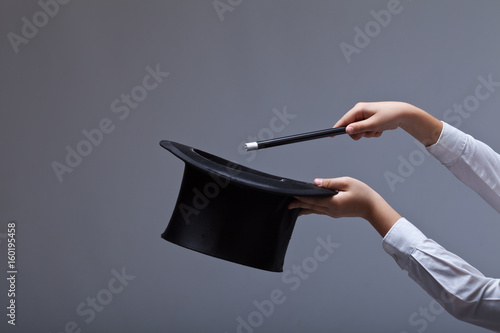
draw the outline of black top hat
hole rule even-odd
[[[282,272],[285,254],[300,209],[289,210],[287,206],[294,196],[328,196],[335,195],[337,191],[319,188],[312,184],[275,176],[251,169],[199,150],[171,141],[161,141],[160,145],[185,162],[184,174],[178,198],[171,218],[162,238],[178,245],[216,257],[241,264],[269,271]]]

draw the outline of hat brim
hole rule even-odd
[[[243,186],[246,186],[266,192],[283,195],[303,197],[320,196],[329,196],[337,194],[339,191],[320,188],[311,183],[285,178],[279,177],[249,168],[197,149],[172,141],[162,140],[160,145],[185,162],[190,165],[205,172],[210,173],[229,180]]]
[[[300,209],[288,209],[289,204],[296,196],[328,196],[335,195],[337,191],[320,188],[312,184],[270,175],[226,160],[203,151],[170,141],[160,141],[161,146],[185,162],[184,173],[176,204],[169,223],[161,237],[170,242],[215,257],[248,266],[275,272],[282,272],[286,252]]]

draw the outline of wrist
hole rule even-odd
[[[439,138],[443,127],[442,122],[425,111],[412,105],[408,104],[409,107],[403,112],[402,120],[400,124],[400,127],[420,142],[425,146],[429,146],[435,144]]]
[[[387,234],[387,233],[392,227],[402,216],[394,210],[380,195],[376,194],[376,198],[371,201],[370,207],[368,215],[365,219],[369,221],[376,231],[383,237]]]

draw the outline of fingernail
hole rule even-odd
[[[346,128],[346,132],[349,134],[354,134],[354,127],[352,126],[347,126]]]
[[[322,184],[322,179],[317,178],[317,179],[314,180],[314,184],[318,186],[321,186]]]

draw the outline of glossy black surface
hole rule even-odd
[[[181,246],[212,256],[248,266],[281,273],[286,252],[300,209],[289,210],[287,206],[294,196],[323,196],[336,194],[336,192],[319,188],[311,184],[275,176],[245,167],[196,149],[170,141],[162,141],[161,145],[183,160],[186,164],[178,198],[168,226],[162,236],[166,240]]]

